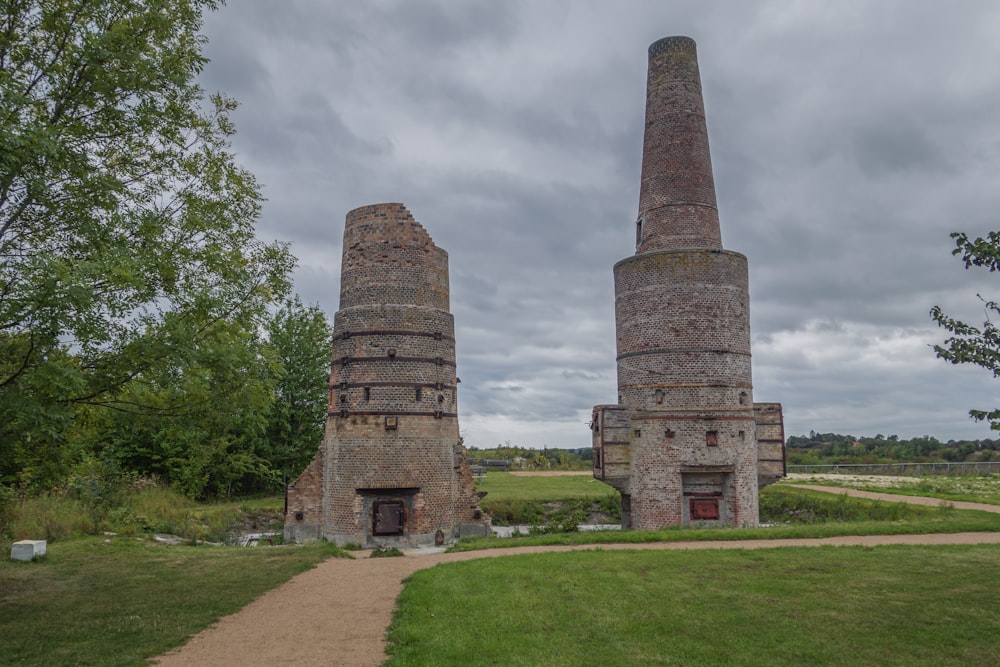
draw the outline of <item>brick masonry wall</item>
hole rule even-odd
[[[449,311],[448,257],[446,252],[436,247],[425,230],[402,204],[377,204],[358,208],[348,213],[344,233],[340,310],[361,304],[405,304]]]
[[[649,47],[646,109],[637,240],[637,252],[677,248],[722,248],[721,237],[695,42],[688,37],[667,37],[656,42]]]
[[[291,490],[285,535],[317,533],[333,542],[409,546],[434,542],[439,533],[449,540],[457,533],[486,532],[489,524],[479,509],[472,473],[459,442],[454,323],[448,309],[449,297],[447,253],[435,246],[429,235],[402,204],[377,204],[350,211],[346,220],[340,308],[335,317],[327,430],[318,456]],[[374,535],[373,518],[377,502],[397,502],[405,509],[402,535]],[[308,516],[296,520],[296,511]]]

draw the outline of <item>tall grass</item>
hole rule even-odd
[[[170,533],[192,541],[211,541],[222,542],[232,539],[232,527],[238,524],[246,510],[241,503],[198,504],[165,486],[147,483],[131,485],[118,499],[114,507],[97,507],[88,497],[70,489],[57,489],[42,495],[15,500],[9,506],[5,525],[0,525],[0,538],[60,540],[82,535],[109,532],[124,535]],[[280,498],[253,502],[255,513],[265,512],[265,508],[273,506],[272,514],[280,508]]]
[[[762,490],[759,499],[760,517],[761,523],[774,524],[875,521],[892,522],[931,515],[927,507],[906,504],[902,502],[881,502],[849,497],[845,494],[834,495],[786,486],[774,486]]]

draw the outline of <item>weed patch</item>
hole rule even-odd
[[[811,523],[879,521],[891,522],[936,517],[939,513],[938,509],[896,502],[873,501],[849,497],[845,494],[834,495],[786,486],[768,488],[760,494],[760,519],[762,523]]]
[[[393,547],[383,547],[379,546],[371,551],[370,558],[402,557],[405,555],[399,548]]]

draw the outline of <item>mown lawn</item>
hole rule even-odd
[[[323,542],[305,546],[258,547],[254,549],[205,546],[169,546],[133,538],[86,537],[49,543],[46,556],[34,563],[0,561],[0,665],[145,665],[147,659],[174,647],[219,618],[240,609],[262,593],[341,551]],[[4,543],[8,555],[9,543]]]
[[[443,565],[411,575],[400,598],[390,634],[391,665],[568,665],[895,665],[936,667],[996,664],[1000,649],[1000,560],[995,546],[868,547],[789,548],[742,551],[600,551],[516,556]]]

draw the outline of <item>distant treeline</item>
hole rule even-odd
[[[808,436],[790,436],[786,442],[787,463],[795,465],[806,464],[850,464],[904,462],[961,462],[1000,461],[1000,439],[964,440],[951,440],[944,442],[927,435],[906,440],[894,435],[885,436],[879,433],[873,437],[861,437],[832,433],[818,433],[811,431]]]

